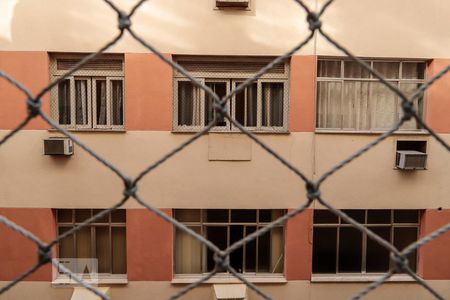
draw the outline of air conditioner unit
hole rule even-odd
[[[427,154],[422,152],[409,150],[398,150],[396,154],[396,166],[398,169],[407,170],[422,170],[426,168],[426,166]]]
[[[52,138],[44,139],[44,155],[63,155],[68,156],[72,155],[74,151],[73,144],[72,140],[68,138],[63,138],[57,137],[59,138]]]
[[[249,0],[216,0],[216,4],[217,8],[221,8],[224,9],[228,8],[241,9],[245,9],[249,7]]]
[[[247,293],[247,288],[245,284],[214,284],[213,287],[213,295],[214,295],[213,299],[216,300],[248,300]]]

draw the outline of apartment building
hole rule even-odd
[[[232,117],[310,178],[316,179],[329,169],[391,128],[401,117],[400,100],[370,74],[317,34],[306,46],[235,95],[225,104]],[[41,98],[44,112],[128,176],[135,178],[142,170],[191,137],[216,117],[212,98],[126,34],[116,45],[60,82]],[[304,182],[224,118],[202,137],[142,178],[136,189],[142,200],[189,227],[223,249],[307,202]],[[153,0],[141,6],[131,20],[137,34],[222,97],[274,59],[294,47],[309,34],[305,13],[294,0],[213,1]],[[400,249],[450,222],[450,154],[415,121],[408,121],[387,139],[327,179],[321,187],[321,197]],[[388,251],[314,201],[307,210],[230,254],[230,265],[275,299],[348,299],[392,267]],[[95,214],[122,201],[124,188],[121,179],[76,144],[71,155],[44,155],[44,141],[54,141],[64,136],[38,117],[0,148],[0,214],[48,242]],[[55,259],[97,259],[98,287],[113,299],[166,299],[215,268],[213,253],[197,241],[132,200],[128,201],[119,209],[61,241],[52,251]],[[323,29],[408,95],[450,63],[449,4],[441,1],[346,0],[333,3],[321,18]],[[102,1],[44,1],[8,0],[0,6],[0,70],[11,75],[34,94],[67,73],[85,54],[93,53],[118,34],[116,13]],[[47,264],[0,296],[1,299],[69,299],[93,297]],[[408,257],[411,269],[444,297],[450,297],[450,233],[443,234]],[[0,288],[37,263],[37,249],[33,242],[0,224]],[[450,76],[446,74],[413,103],[424,121],[445,141],[450,144]],[[0,137],[4,136],[26,117],[25,96],[5,80],[0,80]],[[248,299],[260,299],[229,273],[220,273],[187,294],[181,299],[228,299],[230,290],[246,293]],[[432,299],[432,295],[406,274],[397,274],[366,298]],[[410,164],[417,170],[405,170],[404,157],[412,152],[421,155]],[[128,12],[134,1],[116,0],[116,5]],[[324,1],[303,1],[312,8],[320,8]]]

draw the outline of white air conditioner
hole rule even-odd
[[[245,9],[249,7],[249,0],[216,0],[216,5],[218,8],[227,9],[225,8],[240,9]]]
[[[398,150],[396,154],[396,166],[398,169],[407,170],[422,170],[426,168],[426,166],[427,154],[422,152],[409,150]]]
[[[44,155],[62,155],[67,156],[72,155],[74,151],[73,144],[72,140],[68,138],[60,137],[56,138],[52,138],[44,139]]]
[[[213,284],[213,288],[214,300],[246,300],[248,299],[247,294],[247,286],[244,284]]]

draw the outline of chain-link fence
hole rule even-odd
[[[25,96],[28,112],[27,117],[16,127],[0,139],[0,147],[27,125],[32,118],[40,117],[59,132],[72,139],[77,145],[118,176],[124,184],[123,198],[117,204],[96,214],[84,222],[58,236],[49,243],[42,242],[38,237],[4,217],[0,215],[0,222],[35,243],[38,250],[38,262],[27,271],[0,289],[0,295],[7,292],[12,287],[45,264],[51,264],[68,274],[81,285],[103,299],[110,299],[108,297],[63,266],[51,256],[52,249],[62,240],[122,206],[128,201],[133,200],[169,223],[175,228],[193,237],[214,253],[215,268],[199,280],[186,286],[169,298],[176,299],[187,293],[220,272],[227,271],[246,285],[264,299],[273,299],[230,266],[230,253],[261,236],[307,209],[315,200],[346,222],[389,251],[393,267],[385,274],[351,298],[358,299],[369,293],[384,283],[396,273],[406,273],[438,299],[444,298],[409,267],[407,256],[419,248],[449,230],[450,223],[403,249],[398,249],[375,233],[340,210],[333,207],[320,194],[321,184],[333,174],[390,136],[406,122],[413,119],[446,149],[450,153],[450,146],[440,137],[422,120],[413,104],[430,86],[450,70],[450,65],[425,82],[408,98],[399,88],[388,81],[367,63],[356,57],[347,49],[336,41],[321,28],[321,17],[334,1],[328,0],[318,12],[314,12],[300,0],[294,0],[306,13],[310,32],[307,37],[289,51],[268,63],[250,78],[238,82],[224,95],[217,95],[215,86],[198,80],[180,64],[169,59],[138,35],[132,28],[131,18],[146,1],[141,0],[127,13],[119,9],[109,0],[103,1],[118,14],[118,35],[96,52],[81,59],[34,96],[23,86],[6,73],[0,71],[0,76],[19,89]],[[315,34],[320,35],[342,52],[350,59],[366,70],[400,99],[402,117],[393,127],[356,152],[327,171],[314,181],[306,177],[304,173],[273,150],[263,142],[243,124],[230,114],[229,104],[231,99],[244,91],[265,74],[270,74],[270,70],[286,60],[312,40]],[[199,89],[213,101],[203,122],[198,122],[201,128],[187,140],[146,168],[135,178],[128,177],[121,171],[81,141],[58,122],[41,110],[42,97],[61,82],[70,78],[79,70],[118,42],[123,36],[125,32],[173,68],[176,74],[180,74],[194,86]],[[215,127],[224,122],[243,133],[298,176],[306,185],[307,193],[304,204],[222,250],[202,236],[176,220],[168,216],[144,200],[138,193],[139,182],[142,178]],[[75,107],[70,120],[62,120],[66,122],[83,122],[82,117],[78,118],[75,112],[82,109]],[[80,90],[84,88],[80,82]],[[109,121],[113,123],[121,120]]]

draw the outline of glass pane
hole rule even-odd
[[[68,236],[60,241],[59,242],[59,258],[75,258],[74,247],[74,238],[73,234]],[[59,227],[58,230],[58,234],[60,235],[69,230],[73,228],[71,227]]]
[[[314,228],[313,233],[313,273],[336,273],[336,267],[337,233],[337,228]]]
[[[389,251],[378,243],[371,239],[372,238],[367,237],[367,245],[366,268],[366,272],[384,272],[388,271],[389,267],[390,260]],[[373,232],[389,242],[391,241],[391,227],[369,227]]]
[[[246,209],[238,209],[236,210],[231,210],[231,222],[244,223],[256,223],[256,210]]]
[[[58,209],[57,211],[57,215],[58,223],[69,223],[73,222],[72,218],[72,214],[73,210],[71,209]]]
[[[368,210],[368,219],[367,223],[370,224],[390,224],[391,222],[391,210]]]
[[[127,274],[126,253],[126,227],[112,227],[112,272],[114,274]]]
[[[343,212],[356,221],[363,224],[365,223],[365,210],[358,210],[350,209],[348,210],[342,210],[342,212]],[[345,224],[349,224],[344,220],[342,218],[341,223]]]
[[[214,118],[216,114],[214,107],[214,100],[210,95],[205,92],[205,119],[204,124],[205,126],[209,124]],[[221,99],[226,95],[227,91],[227,83],[225,82],[205,82],[205,85],[212,89],[217,96]],[[226,126],[226,122],[224,117],[222,117],[217,121],[216,126]]]
[[[121,80],[111,80],[111,86],[112,92],[111,90],[112,102],[112,124],[115,125],[123,125],[123,81]]]
[[[198,209],[176,209],[175,212],[175,219],[181,222],[200,222],[200,210]]]
[[[394,213],[394,223],[418,223],[419,221],[419,211],[417,210],[395,210]]]
[[[96,242],[96,257],[98,260],[98,273],[111,273],[111,266],[110,264],[111,260],[110,253],[111,247],[110,249],[109,226],[95,226]]]
[[[256,272],[256,239],[255,239],[245,244],[245,272]],[[245,228],[246,232],[246,236],[247,236],[256,231],[256,226],[246,226]]]
[[[76,124],[79,125],[87,125],[88,123],[88,115],[89,117],[88,107],[89,103],[88,102],[88,93],[87,84],[88,84],[87,80],[75,80],[75,110]]]
[[[106,80],[96,80],[96,112],[96,121],[98,125],[106,125],[107,123],[107,106],[106,85]]]
[[[399,62],[374,62],[373,64],[373,68],[380,73],[383,77],[383,78],[390,79],[395,79],[399,78]]]
[[[284,83],[262,83],[262,126],[283,126],[284,102]]]
[[[91,244],[91,227],[84,227],[75,232],[76,240],[76,258],[91,258],[94,256],[91,252],[92,247]]]
[[[341,227],[339,235],[339,261],[338,272],[349,273],[355,272],[360,273],[362,270],[362,233],[358,230],[354,228],[348,227]]]
[[[107,214],[99,219],[98,219],[93,223],[109,223],[109,213],[107,213]],[[100,209],[94,209],[93,212],[93,216],[94,216],[102,212],[104,210]]]
[[[371,93],[370,108],[372,115],[373,121],[372,123],[373,129],[388,129],[394,126],[395,122],[397,122],[399,118],[399,114],[398,113],[400,109],[399,102],[396,95],[383,84],[378,82],[371,82],[370,85]]]
[[[241,247],[233,251],[230,255],[230,263],[231,265],[237,272],[242,273],[243,271],[243,247]],[[242,225],[233,225],[231,226],[230,227],[230,245],[240,240],[244,237],[244,226]]]
[[[235,110],[234,114],[237,121],[244,126],[253,127],[257,125],[257,83],[253,83],[235,96]],[[236,87],[237,86],[242,83],[236,83]]]
[[[276,227],[271,230],[271,253],[270,272],[273,273],[282,273],[283,271],[284,259],[284,247],[283,228],[281,227]]]
[[[177,274],[196,273],[202,273],[201,262],[202,244],[197,240],[190,235],[176,228],[175,239],[175,271]],[[201,227],[193,227],[189,226],[190,229],[199,234],[201,234]]]
[[[313,221],[314,224],[337,224],[338,222],[338,216],[335,215],[328,210],[314,210]]]
[[[229,213],[228,215],[229,210],[227,209],[207,209],[209,210],[204,210],[205,216],[204,221],[207,222],[224,222],[228,223],[229,219],[228,220]]]
[[[344,129],[366,130],[370,130],[370,110],[369,95],[370,83],[362,81],[345,81],[344,84],[343,96],[342,111],[342,125]]]
[[[341,111],[341,94],[342,86],[341,82],[318,82],[317,93],[317,127],[322,128],[336,128],[340,129],[342,124]]]
[[[191,82],[183,81],[178,81],[178,125],[188,125],[186,126],[200,125],[201,117],[201,112],[202,110],[200,100],[200,92]]]
[[[75,221],[78,222],[82,222],[90,218],[91,216],[91,210],[89,209],[76,209],[75,212]]]
[[[418,229],[415,227],[399,227],[395,228],[394,229],[394,246],[401,251],[402,250],[408,246],[418,240]],[[408,258],[410,268],[414,271],[416,270],[416,266],[417,252],[415,251],[409,255]]]
[[[258,272],[270,272],[270,259],[271,261],[270,252],[270,231],[258,237]],[[262,227],[258,228],[259,229]]]
[[[331,61],[319,60],[318,65],[318,77],[341,77],[341,61]]]
[[[223,250],[227,248],[227,238],[228,234],[227,233],[228,227],[226,226],[219,227],[215,226],[207,226],[206,229],[207,239],[209,240],[214,244],[220,249]],[[215,262],[213,257],[214,253],[209,249],[207,249],[207,270],[208,272],[214,269],[215,265]]]
[[[351,61],[345,61],[344,64],[344,77],[347,78],[369,78],[370,74],[368,70],[363,67],[358,63]],[[370,67],[370,62],[365,62],[368,63]]]
[[[62,80],[58,85],[58,108],[59,124],[65,125],[70,124],[71,124],[71,116],[70,93],[70,80],[66,79],[67,80]]]
[[[425,63],[411,62],[403,62],[402,67],[402,78],[407,79],[424,79],[425,71]]]
[[[111,219],[113,223],[125,223],[126,221],[126,209],[117,209],[111,213]]]

